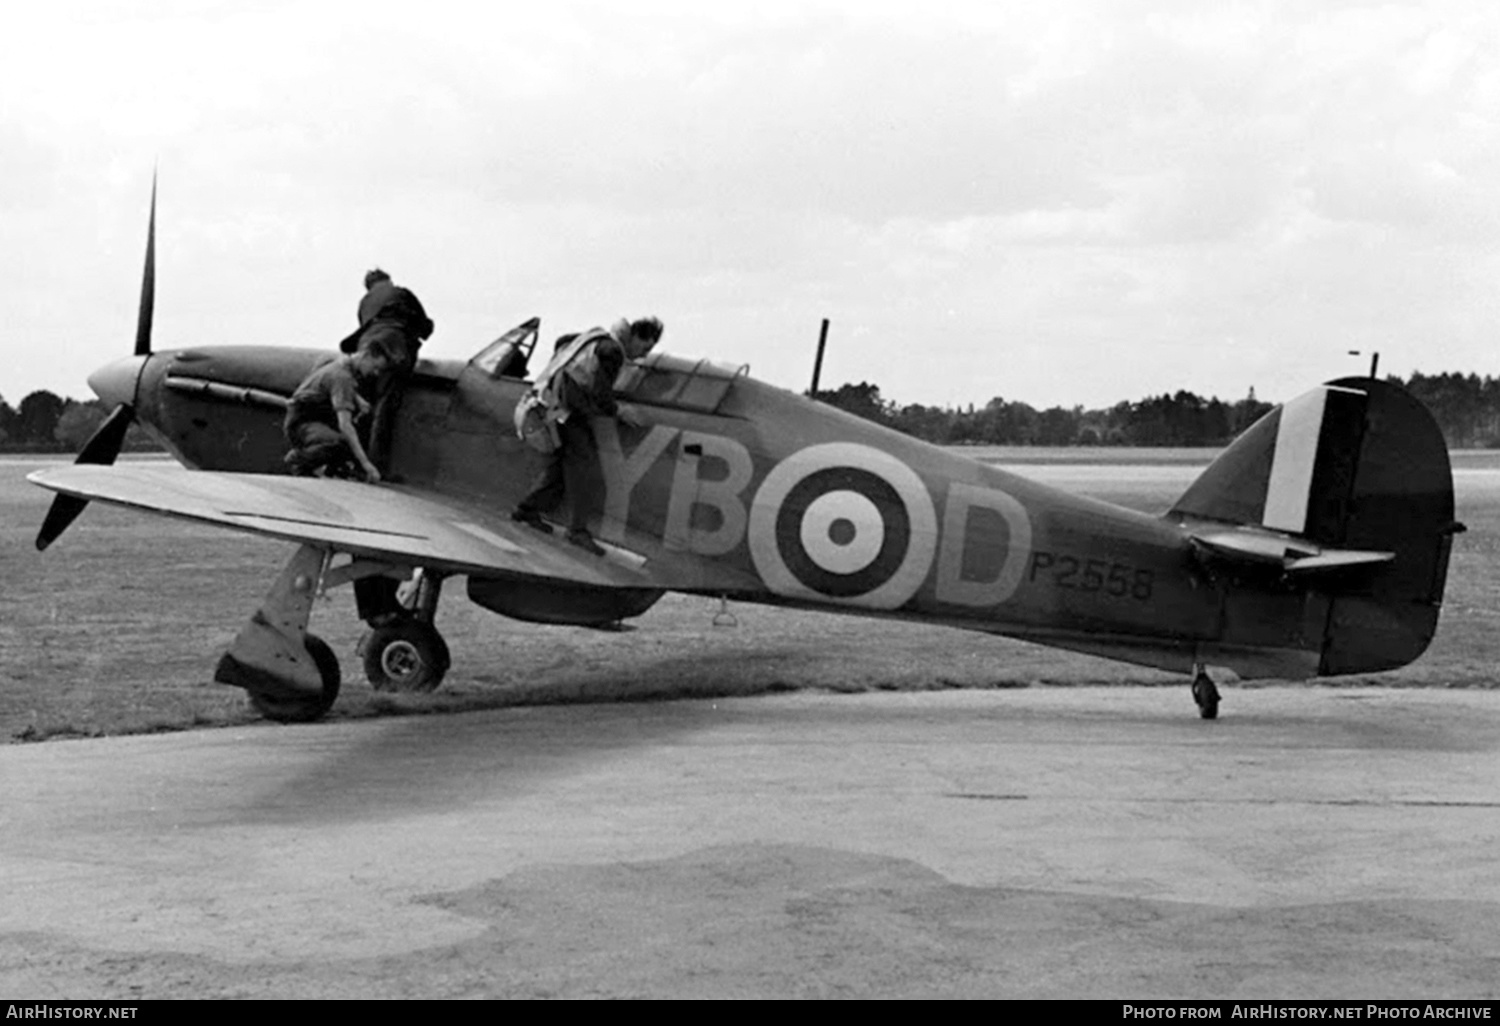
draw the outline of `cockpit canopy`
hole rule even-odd
[[[748,373],[748,365],[727,365],[708,360],[694,360],[653,351],[638,360],[626,362],[615,382],[615,393],[620,398],[641,404],[689,410],[711,414],[719,411],[735,380]],[[470,360],[469,366],[489,378],[527,379],[539,336],[540,318],[532,318],[502,335]]]
[[[539,332],[540,318],[533,317],[502,335],[483,349],[469,361],[469,365],[491,379],[506,377],[525,379],[528,374],[530,356],[535,348]]]
[[[748,365],[731,366],[704,359],[693,360],[654,351],[639,360],[626,363],[615,383],[616,395],[634,402],[710,413],[718,412],[735,381],[748,373]]]

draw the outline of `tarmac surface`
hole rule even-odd
[[[290,727],[268,726],[0,747],[0,998],[348,997],[707,997],[1496,998],[1500,985],[1500,692],[1227,687],[1220,721],[1201,721],[1182,688],[1064,688],[843,695],[800,693],[731,700],[542,707]]]

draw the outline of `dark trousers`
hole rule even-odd
[[[519,502],[518,511],[525,513],[547,514],[555,512],[562,504],[566,494],[572,498],[568,527],[569,531],[586,530],[590,509],[584,500],[587,490],[587,477],[584,471],[590,464],[595,451],[593,432],[587,418],[576,414],[558,425],[560,445],[547,459],[546,463],[535,479],[531,491]]]
[[[403,394],[415,367],[421,342],[409,335],[403,326],[378,319],[366,326],[358,341],[358,348],[380,347],[397,362],[373,385],[374,396],[367,451],[371,460],[383,474],[389,472],[394,428],[402,403]]]
[[[371,415],[367,453],[371,461],[384,474],[389,471],[392,436],[395,422],[401,406],[405,375],[398,379],[392,379],[376,398]]]
[[[412,366],[400,366],[382,376],[375,386],[376,393],[371,414],[367,452],[371,460],[383,474],[389,471],[390,465],[393,432],[401,407],[405,389],[412,372]]]
[[[339,428],[317,420],[301,420],[289,425],[286,430],[286,436],[292,447],[285,461],[295,474],[311,474],[314,470],[352,461],[353,455]]]

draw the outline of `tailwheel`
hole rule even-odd
[[[1192,695],[1199,709],[1200,717],[1207,720],[1217,719],[1220,697],[1217,686],[1203,669],[1198,668],[1192,683]]]
[[[376,690],[388,692],[429,693],[440,685],[451,664],[451,658],[446,642],[431,622],[409,617],[404,617],[371,629],[361,642],[359,649],[362,654],[367,678]]]
[[[337,657],[326,643],[316,635],[305,634],[303,642],[317,669],[322,681],[321,694],[298,695],[247,688],[252,707],[266,718],[280,722],[312,722],[326,714],[338,697],[341,681],[341,673]]]

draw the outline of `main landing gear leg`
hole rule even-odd
[[[265,597],[262,604],[220,660],[214,675],[215,681],[245,688],[255,709],[268,718],[285,722],[308,722],[325,715],[338,696],[341,677],[337,659],[327,644],[307,631],[312,604],[326,560],[324,550],[308,545],[301,546]]]
[[[1203,664],[1194,664],[1194,678],[1191,686],[1193,698],[1198,706],[1201,718],[1209,720],[1217,719],[1220,696],[1216,686],[1205,670]]]
[[[428,570],[418,569],[402,600],[402,615],[373,622],[370,629],[361,639],[358,650],[362,655],[367,678],[376,690],[391,692],[429,693],[439,686],[451,665],[451,657],[446,643],[433,624],[442,584],[442,577]]]

